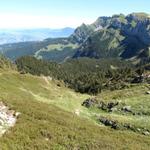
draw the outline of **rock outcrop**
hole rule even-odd
[[[97,104],[98,104],[97,100],[93,98],[88,98],[90,99],[86,99],[82,104],[82,106],[84,106],[88,108],[89,108],[96,105]]]
[[[77,52],[75,53],[74,57],[81,57],[100,58],[117,57],[121,57],[125,59],[134,58],[138,58],[142,59],[149,58],[150,56],[149,50],[150,42],[150,18],[148,14],[142,13],[133,13],[126,16],[122,14],[118,15],[115,15],[111,17],[99,17],[94,23],[90,25],[86,25],[84,24],[76,29],[74,33],[71,37],[78,43],[81,45]]]
[[[2,136],[8,129],[12,127],[16,124],[17,118],[20,114],[19,112],[14,112],[16,111],[12,110],[2,102],[0,102],[0,136]]]
[[[104,125],[113,128],[111,129],[120,130],[128,130],[139,133],[140,134],[144,134],[142,135],[149,136],[150,134],[150,130],[149,130],[145,128],[138,127],[125,122],[123,123],[116,121],[118,120],[113,120],[105,117],[102,117],[98,118],[99,122]]]

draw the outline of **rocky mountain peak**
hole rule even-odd
[[[150,19],[150,15],[146,13],[140,12],[142,13],[132,13],[126,16],[128,17],[126,17],[129,21],[133,20],[136,21],[147,20],[145,19]]]
[[[117,57],[130,58],[139,55],[139,57],[141,52],[147,54],[147,50],[150,45],[150,15],[145,13],[133,13],[126,16],[124,14],[114,15],[111,17],[99,17],[93,24],[89,25],[83,25],[78,28],[74,34],[74,37],[76,37],[76,41],[80,41],[81,48],[80,49],[75,56],[81,57],[79,56],[85,57],[85,56],[98,58],[103,57],[115,57],[119,56]],[[101,55],[104,54],[106,55]]]

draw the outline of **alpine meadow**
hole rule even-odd
[[[150,3],[146,0],[140,1],[125,1],[113,0],[109,1],[95,0],[78,0],[74,1],[64,0],[57,0],[53,1],[45,0],[41,1],[33,0],[12,0],[14,1],[6,0],[0,3],[0,18],[1,22],[0,29],[0,150],[150,150],[150,11],[149,7]]]

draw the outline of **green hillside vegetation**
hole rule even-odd
[[[7,132],[4,136],[0,138],[0,149],[4,149],[21,150],[28,149],[30,150],[35,149],[39,150],[44,149],[89,149],[93,150],[98,149],[132,149],[130,150],[139,149],[147,150],[150,145],[149,136],[142,135],[141,133],[135,132],[128,130],[116,130],[106,127],[97,120],[99,116],[112,117],[110,118],[118,120],[121,122],[129,122],[140,128],[144,127],[149,129],[149,121],[148,117],[149,113],[149,95],[145,95],[145,92],[150,88],[145,84],[137,86],[130,89],[123,90],[110,92],[111,91],[103,91],[99,96],[98,94],[97,99],[103,99],[106,103],[111,99],[116,100],[120,100],[133,107],[133,109],[139,112],[142,106],[147,114],[140,116],[132,116],[132,114],[124,115],[117,112],[111,113],[95,109],[94,107],[89,109],[83,106],[82,105],[83,101],[90,97],[89,95],[76,93],[64,86],[64,83],[48,76],[33,76],[29,74],[21,74],[14,70],[8,69],[7,71],[3,70],[0,71],[0,100],[7,104],[11,108],[16,111],[21,113],[21,114],[17,121],[16,125]],[[143,103],[145,101],[148,103]]]
[[[69,43],[62,44],[56,43],[58,44],[51,44],[49,45],[45,48],[43,48],[37,51],[34,56],[39,59],[43,59],[48,60],[61,62],[64,61],[64,60],[72,57],[76,51],[76,49],[79,47],[77,46],[79,45],[75,44],[68,42]]]
[[[119,17],[119,19],[122,23],[127,24],[126,16],[122,14],[120,14]]]
[[[150,17],[150,15],[146,13],[142,12],[138,13],[133,13],[131,14],[141,20],[144,20]]]
[[[15,59],[20,57],[24,55],[24,54],[27,55],[34,55],[34,54],[37,50],[42,48],[47,45],[47,41],[46,43],[44,42],[45,43],[37,42],[25,42],[23,43],[10,44],[2,45],[1,47],[2,51],[1,49],[1,53],[5,55],[7,57],[14,61]]]
[[[30,73],[34,75],[42,75],[54,77],[55,79],[62,80],[65,84],[66,86],[71,88],[78,92],[84,93],[95,94],[99,93],[103,89],[109,89],[113,90],[117,89],[121,89],[125,87],[128,87],[128,84],[135,78],[137,73],[133,66],[129,63],[125,61],[122,61],[118,59],[105,59],[99,60],[86,58],[69,60],[64,63],[60,64],[52,62],[50,62],[42,60],[37,60],[36,58],[26,56],[28,57],[23,57],[17,60],[16,63],[19,70],[23,73]]]
[[[0,70],[5,70],[14,69],[15,71],[16,67],[16,66],[11,63],[7,58],[2,55],[0,55]]]
[[[146,92],[150,90],[150,88],[149,84],[145,84],[141,85],[136,85],[131,88],[122,90],[117,90],[112,92],[108,91],[102,92],[96,99],[103,100],[107,103],[113,102],[117,102],[116,101],[120,103],[113,112],[108,113],[108,112],[104,110],[97,110],[97,112],[100,112],[99,116],[109,118],[110,120],[114,120],[121,124],[123,124],[130,125],[131,127],[131,131],[144,134],[144,131],[150,131],[150,122],[149,117],[150,113],[149,108],[150,108],[149,97],[150,97]],[[131,111],[127,112],[123,111],[124,110],[120,111],[122,107],[130,107]]]
[[[71,47],[73,49],[77,48],[77,45],[75,44],[69,43],[65,45],[61,44],[53,44],[49,45],[45,48],[40,49],[39,51],[51,51],[56,50],[61,51],[65,48],[67,47]]]
[[[0,51],[7,57],[11,59],[11,61],[0,55],[0,104],[4,104],[9,111],[19,112],[21,114],[17,118],[16,124],[0,137],[0,150],[81,150],[127,150],[148,150],[150,147],[150,47],[149,24],[150,22],[149,15],[144,13],[133,13],[126,16],[121,14],[110,17],[99,17],[96,22],[90,25],[83,24],[75,30],[75,32],[68,38],[45,39],[44,41],[36,42],[26,42],[2,45],[0,47]],[[0,120],[1,122],[4,110],[0,110]],[[6,125],[0,122],[0,129]],[[1,135],[3,130],[0,130]]]
[[[76,50],[78,47],[78,45],[71,42],[66,38],[61,38],[51,39],[51,38],[43,41],[37,42],[26,42],[10,44],[0,45],[1,53],[10,59],[14,61],[18,58],[22,56],[34,56],[41,59],[42,58],[47,60],[51,60],[60,62],[63,61],[68,58],[73,56],[76,51]]]

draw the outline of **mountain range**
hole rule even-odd
[[[145,13],[133,13],[126,16],[122,14],[116,15],[111,16],[113,17],[99,17],[93,24],[89,25],[83,24],[75,30],[73,34],[66,38],[50,38],[40,42],[26,42],[14,44],[8,44],[0,46],[1,52],[8,57],[14,60],[21,56],[28,55],[32,55],[38,58],[42,59],[58,61],[63,61],[69,58],[87,57],[99,59],[100,58],[116,58],[129,59],[138,62],[142,60],[149,60],[150,56],[150,15]]]
[[[84,24],[75,30],[74,34],[70,37],[74,40],[79,43],[82,43],[80,48],[76,53],[74,57],[92,57],[96,58],[113,57],[121,57],[127,59],[132,58],[145,57],[149,57],[150,55],[150,18],[148,14],[142,13],[133,13],[126,16],[122,14],[118,15],[115,15],[111,17],[100,17],[91,25],[86,25]]]

